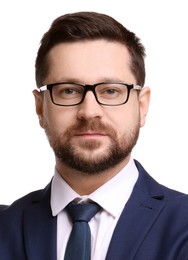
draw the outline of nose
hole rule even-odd
[[[83,102],[79,105],[78,112],[78,118],[81,119],[90,120],[88,119],[98,118],[102,117],[103,113],[103,107],[97,102],[95,97],[91,90],[86,93],[86,95]]]

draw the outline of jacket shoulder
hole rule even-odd
[[[149,194],[149,196],[155,199],[169,201],[173,200],[177,198],[185,197],[186,198],[185,194],[181,192],[170,188],[159,183],[154,179],[153,179],[139,162],[135,160],[135,163],[137,168],[139,172],[139,177],[137,182],[136,185],[137,188],[144,193]]]
[[[0,205],[0,218],[2,213],[2,215],[7,215],[8,217],[9,213],[11,215],[15,212],[16,215],[23,214],[21,213],[25,210],[24,209],[43,199],[47,196],[48,197],[50,197],[50,184],[49,184],[43,189],[42,189],[31,192],[24,196],[18,199],[11,204],[9,205]]]

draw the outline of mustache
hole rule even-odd
[[[69,137],[71,137],[79,133],[85,132],[89,131],[100,132],[104,133],[114,139],[115,137],[116,139],[117,135],[114,129],[109,125],[104,123],[97,119],[93,119],[95,120],[88,121],[84,120],[77,123],[68,128],[65,134],[66,135]]]

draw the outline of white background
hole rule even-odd
[[[149,173],[161,183],[172,188],[188,193],[188,168],[187,164],[188,130],[188,82],[187,78],[188,74],[188,19],[186,1],[160,0],[156,1],[146,0],[113,1],[109,0],[78,0],[60,0],[35,0],[31,1],[23,0],[1,1],[0,8],[0,203],[8,204],[29,192],[44,187],[50,180],[53,175],[54,167],[54,156],[43,131],[39,126],[37,118],[35,114],[34,99],[31,92],[35,88],[34,69],[35,59],[41,37],[56,17],[68,12],[81,11],[97,11],[111,15],[139,36],[146,48],[147,53],[146,66],[147,72],[146,85],[150,86],[152,91],[151,105],[146,126],[142,129],[139,141],[132,155],[141,162]]]

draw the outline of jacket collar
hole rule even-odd
[[[50,204],[51,184],[49,184],[45,189],[38,194],[38,196],[33,199],[32,205],[27,208],[24,213],[24,217],[23,224],[25,244],[26,252],[28,259],[33,260],[42,260],[40,259],[57,260],[56,254],[57,256],[56,248],[57,218],[52,216]]]
[[[115,229],[110,243],[109,248],[107,255],[106,260],[123,259],[133,259],[145,238],[149,232],[151,227],[158,217],[165,206],[165,202],[164,201],[165,197],[163,189],[161,185],[160,185],[151,178],[139,163],[135,161],[137,167],[139,171],[139,177],[131,196],[122,213]]]
[[[137,168],[138,168],[139,173],[139,177],[136,184],[136,188],[137,188],[148,196],[149,194],[149,197],[159,200],[161,200],[165,199],[165,193],[166,187],[164,190],[164,186],[163,186],[154,180],[146,171],[143,167],[138,161],[134,160]]]

